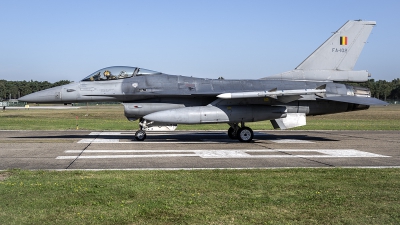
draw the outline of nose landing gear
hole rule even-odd
[[[146,138],[146,132],[143,130],[138,130],[135,134],[135,140],[140,141],[144,141]]]
[[[140,118],[140,122],[139,123],[140,129],[135,133],[135,137],[134,137],[136,141],[144,141],[146,138],[146,134],[145,130],[148,126],[151,123],[147,123],[147,121],[142,118]]]

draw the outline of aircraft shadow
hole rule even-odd
[[[184,132],[163,132],[162,133],[152,132],[148,134],[146,140],[143,142],[150,142],[154,141],[161,142],[169,142],[174,141],[185,142],[199,142],[203,141],[206,142],[208,141],[213,142],[228,143],[237,142],[237,140],[230,139],[225,132]],[[126,140],[136,142],[134,138],[134,132],[126,132],[125,134],[107,135],[92,135],[88,134],[78,135],[51,135],[41,136],[39,135],[35,136],[13,137],[11,138],[22,139],[91,139]],[[283,133],[278,135],[265,133],[255,132],[253,141],[282,141],[286,140],[315,141],[339,141],[339,140],[322,137],[298,134],[285,134]]]

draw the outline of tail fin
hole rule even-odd
[[[375,21],[364,21],[359,20],[355,21],[348,21],[316,50],[299,65],[296,69],[301,70],[353,70],[355,64],[373,28],[376,23]]]
[[[353,71],[356,62],[366,42],[368,37],[376,23],[375,21],[365,21],[358,20],[354,21],[348,21],[326,41],[300,64],[293,70],[263,78],[262,79],[298,80],[321,81],[331,81],[360,82],[366,82],[370,75],[367,70]]]

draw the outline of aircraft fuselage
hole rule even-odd
[[[147,137],[145,131],[156,124],[168,124],[228,123],[230,127],[228,131],[229,137],[245,142],[251,141],[253,137],[253,132],[250,128],[245,126],[245,122],[270,120],[274,128],[288,129],[306,124],[306,115],[316,115],[366,109],[371,105],[386,105],[387,103],[371,97],[369,89],[342,84],[336,82],[366,82],[370,75],[367,70],[355,71],[353,69],[359,55],[372,29],[376,25],[375,21],[363,21],[357,20],[346,23],[298,66],[293,70],[256,80],[240,80],[208,79],[166,74],[137,67],[115,66],[101,69],[89,75],[79,82],[45,90],[22,97],[20,101],[42,103],[104,102],[109,101],[123,103],[126,117],[130,120],[139,119],[140,130],[135,133],[136,140],[143,140]],[[349,40],[343,43],[342,39]]]

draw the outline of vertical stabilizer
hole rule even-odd
[[[372,29],[376,23],[375,21],[364,21],[359,20],[355,21],[348,21],[326,41],[297,67],[296,70],[341,70],[339,71],[353,70],[356,62],[363,48]]]

